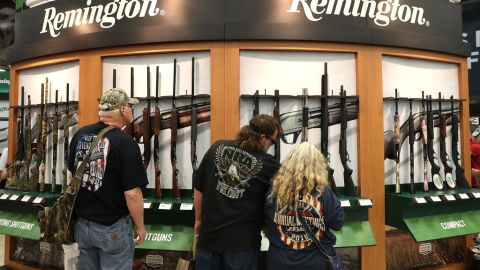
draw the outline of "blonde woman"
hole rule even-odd
[[[329,229],[338,230],[344,225],[345,217],[344,212],[340,205],[340,202],[328,186],[326,161],[320,151],[311,143],[305,142],[294,147],[273,179],[273,184],[267,195],[265,209],[267,220],[267,236],[270,242],[270,246],[267,255],[267,269],[277,270],[288,269],[329,269],[326,257],[321,255],[315,243],[311,239],[301,223],[300,219],[305,220],[311,231],[331,256],[335,254],[334,246],[336,241],[335,237]],[[297,213],[304,218],[297,218]]]

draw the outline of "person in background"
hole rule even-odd
[[[248,124],[240,129],[235,140],[221,140],[216,142],[209,148],[193,178],[195,217],[195,232],[198,236],[198,251],[196,259],[196,270],[240,269],[251,270],[258,269],[261,237],[260,232],[264,219],[263,209],[265,194],[270,185],[271,179],[279,167],[279,163],[270,155],[265,152],[274,144],[280,129],[278,121],[268,115],[260,114],[251,119]]]
[[[471,151],[471,165],[472,173],[471,181],[472,187],[480,187],[479,178],[480,180],[480,125],[472,132],[472,136],[470,141]]]
[[[142,244],[146,236],[146,231],[144,225],[144,214],[142,189],[149,183],[143,165],[139,147],[130,136],[122,132],[122,128],[133,121],[132,106],[139,100],[129,98],[124,90],[115,88],[104,92],[100,100],[99,122],[80,128],[73,137],[70,146],[68,169],[71,176],[81,163],[99,132],[108,126],[116,127],[107,132],[97,145],[91,156],[82,180],[74,208],[75,221],[74,230],[75,238],[80,251],[77,264],[77,269],[116,269],[131,270],[135,247],[134,243],[138,245]],[[135,243],[132,232],[132,218],[137,236]]]
[[[0,189],[6,188],[5,187],[5,186],[7,179],[8,176],[6,162],[7,164],[8,152],[8,148],[4,148],[1,154],[0,159]]]
[[[345,221],[345,215],[339,200],[334,194],[328,185],[328,178],[327,165],[325,159],[319,150],[312,143],[304,142],[295,146],[282,164],[278,172],[273,179],[272,187],[267,194],[265,208],[267,220],[267,236],[270,242],[266,263],[269,270],[312,269],[328,269],[327,258],[319,252],[318,248],[301,224],[297,214],[297,208],[306,221],[312,232],[325,248],[329,255],[335,255],[334,247],[337,238],[332,234],[331,229],[338,230],[342,227]]]

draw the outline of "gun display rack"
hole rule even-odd
[[[69,138],[69,129],[78,123],[75,118],[76,112],[75,108],[71,109],[70,106],[77,106],[79,102],[69,100],[69,84],[66,85],[66,101],[58,101],[58,90],[55,91],[55,102],[51,102],[51,94],[49,97],[50,83],[46,77],[45,83],[41,83],[41,99],[39,104],[32,104],[30,95],[25,96],[25,90],[22,86],[21,93],[21,105],[16,105],[9,107],[15,110],[19,111],[17,119],[17,132],[16,141],[17,149],[14,162],[8,165],[9,175],[6,187],[5,194],[13,190],[36,192],[37,190],[41,193],[46,192],[46,183],[48,183],[48,192],[59,195],[58,191],[64,192],[67,184],[67,176],[66,172]],[[9,199],[15,198],[20,201],[37,203],[46,201],[41,196],[32,199],[28,192],[25,196],[21,195],[12,195]],[[63,140],[64,156],[62,161],[57,161],[57,157],[59,137],[58,130],[64,130],[63,135]],[[62,178],[61,182],[57,181],[57,172],[62,171]],[[52,163],[50,172],[45,171],[51,158]],[[35,121],[33,118],[35,111],[31,109],[38,111]],[[59,111],[59,106],[64,106],[63,111]],[[52,134],[52,141],[49,140],[49,134]],[[64,129],[65,125],[69,127]],[[60,184],[61,188],[57,188]]]
[[[148,174],[153,153],[153,168],[154,172],[148,181],[155,184],[152,192],[147,194],[144,205],[144,209],[172,210],[176,209],[193,210],[192,198],[194,193],[191,187],[180,189],[179,184],[179,171],[183,169],[177,167],[177,153],[176,153],[178,130],[190,127],[190,158],[193,174],[197,168],[197,125],[210,121],[210,94],[195,94],[195,63],[196,59],[191,57],[191,67],[190,90],[186,90],[184,95],[175,95],[178,91],[177,58],[173,59],[173,86],[170,91],[173,95],[159,95],[160,89],[160,82],[162,75],[159,70],[159,66],[151,65],[146,65],[146,75],[142,80],[146,78],[146,95],[139,97],[135,92],[135,85],[134,68],[130,67],[130,96],[137,98],[141,102],[134,107],[141,109],[142,113],[134,118],[132,125],[127,125],[124,132],[131,135],[139,145],[143,145],[143,155],[144,167]],[[161,135],[169,137],[170,151],[170,159],[172,170],[172,175],[162,174],[161,165],[168,162],[160,158],[160,131],[169,129],[171,133]],[[116,87],[117,69],[112,69],[112,85]],[[162,182],[166,183],[165,179],[171,179],[172,189],[163,188]],[[171,107],[160,111],[160,103],[171,103]],[[155,83],[154,87],[155,95],[151,90],[151,82],[152,72]],[[186,105],[177,106],[176,101],[191,101]]]

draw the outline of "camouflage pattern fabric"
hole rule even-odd
[[[77,192],[72,193],[68,192],[59,197],[58,200],[50,207],[45,207],[44,211],[40,211],[37,216],[39,223],[42,240],[51,243],[58,243],[67,244],[75,242],[73,232],[73,225],[72,218],[73,208]]]
[[[102,96],[100,100],[99,107],[100,111],[112,111],[118,109],[122,106],[126,106],[129,104],[135,105],[134,104],[139,104],[139,100],[134,98],[129,98],[125,91],[123,89],[117,88],[112,88],[114,89],[107,90]]]

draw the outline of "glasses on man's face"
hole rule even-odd
[[[270,136],[265,134],[265,136],[273,143],[270,145],[275,145],[276,144],[276,140],[275,140]]]

